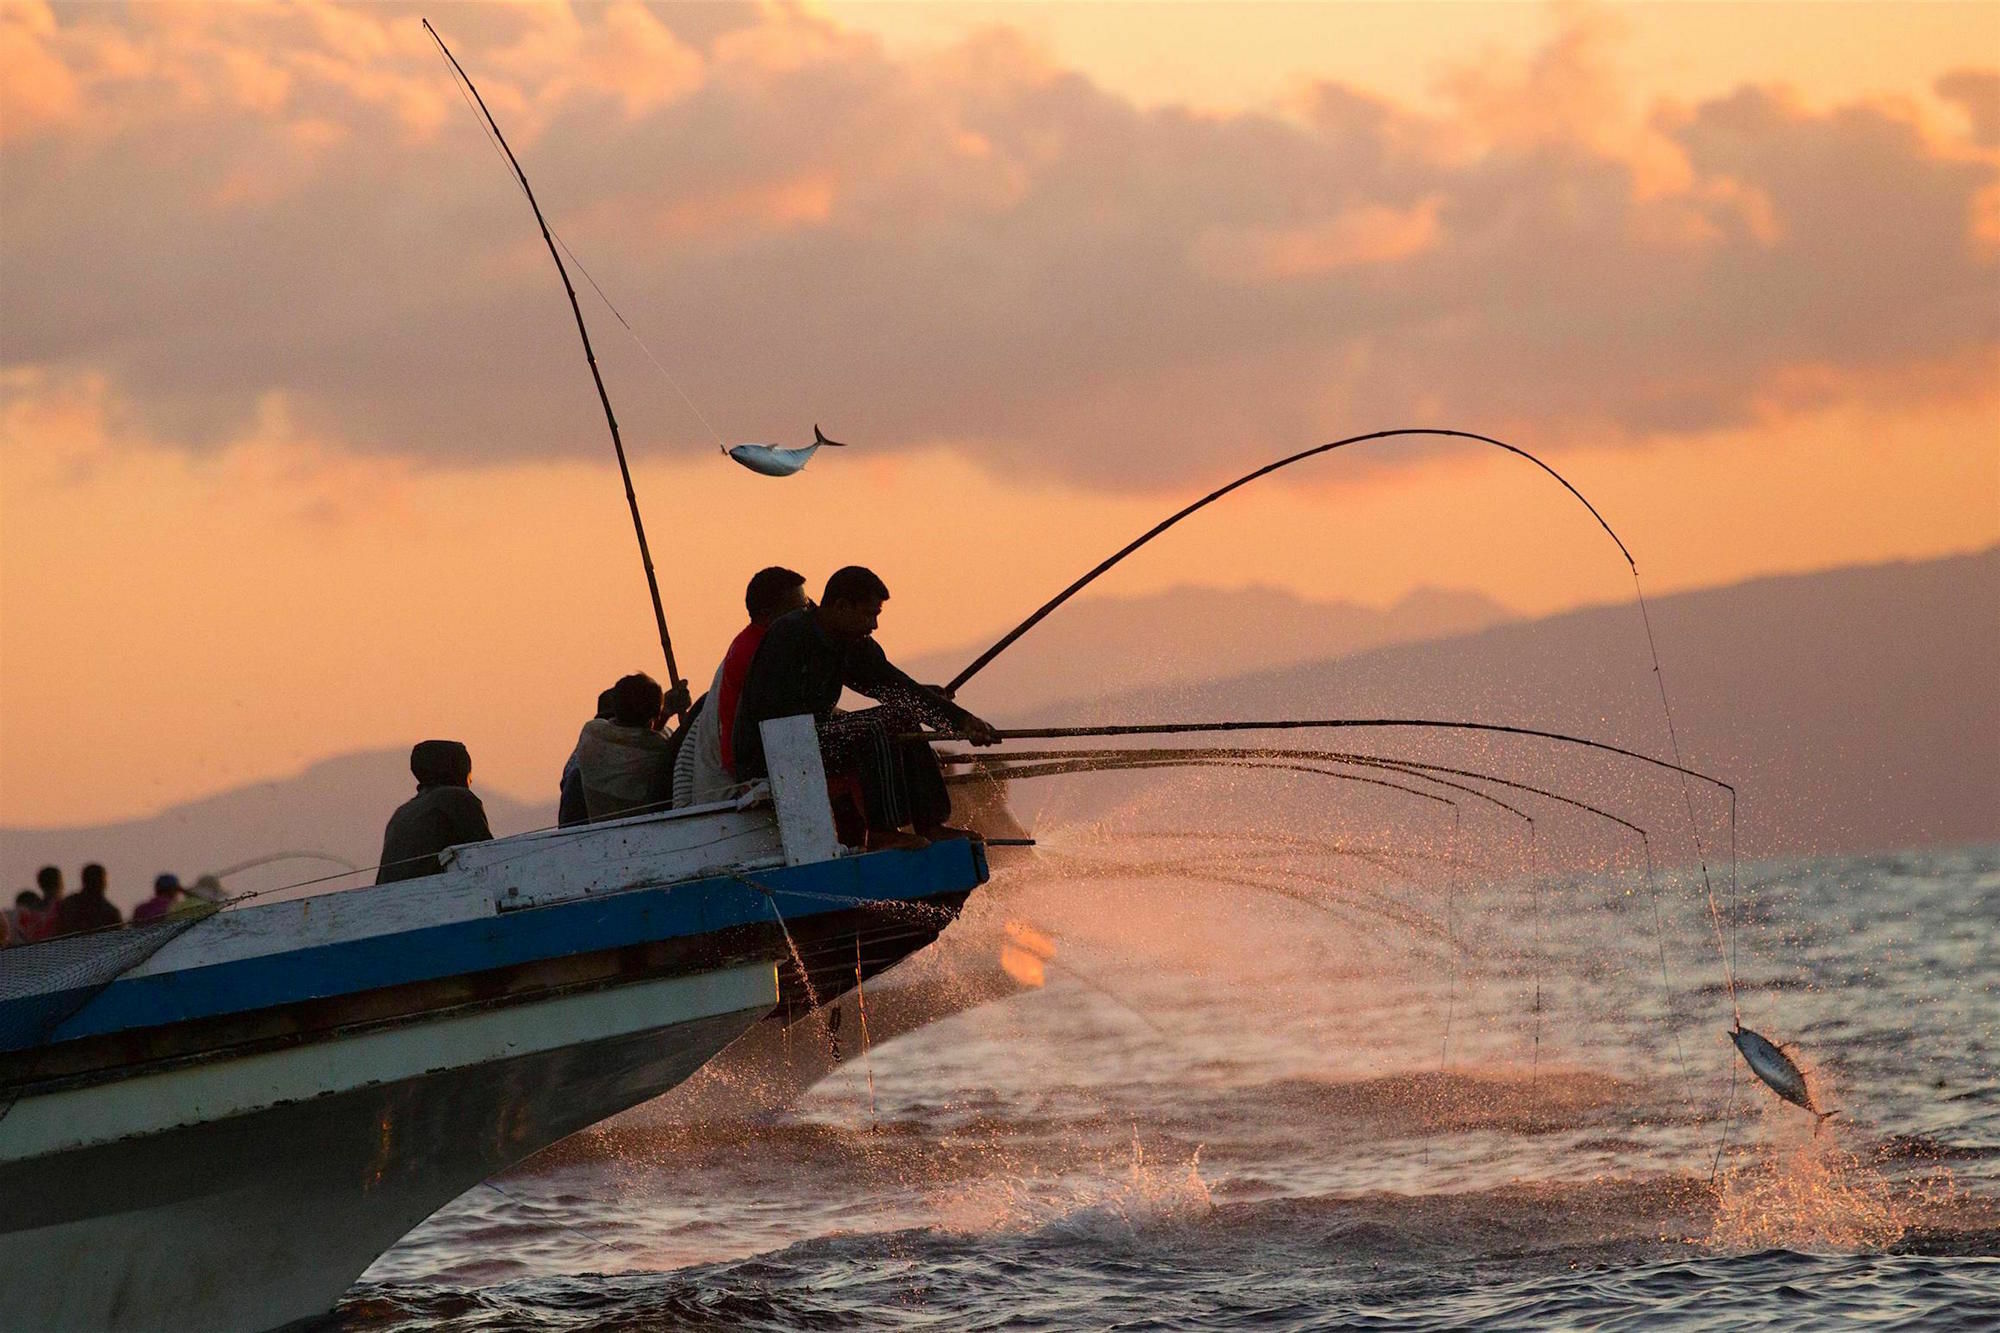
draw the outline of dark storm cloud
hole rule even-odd
[[[451,10],[448,28],[522,155],[552,220],[729,440],[799,438],[814,420],[879,450],[947,441],[994,465],[1113,486],[1200,471],[1353,430],[1412,423],[1620,436],[1739,423],[1789,370],[1877,374],[1973,355],[1998,343],[1994,239],[1975,235],[1979,193],[2000,178],[1990,153],[1931,142],[1899,112],[1864,105],[1809,112],[1758,89],[1655,118],[1638,149],[1607,144],[1597,123],[1510,127],[1501,101],[1468,94],[1460,117],[1430,117],[1330,86],[1293,118],[1136,108],[997,33],[925,61],[893,61],[880,47],[793,11],[594,8],[578,18]],[[75,83],[36,65],[11,96],[0,201],[0,363],[102,374],[154,435],[197,449],[239,433],[279,394],[299,426],[351,447],[463,462],[600,449],[595,400],[533,221],[409,17],[380,10],[200,14],[186,28],[89,9],[58,14],[30,37]],[[652,449],[695,449],[705,435],[601,310],[586,308],[631,430]],[[1960,73],[1939,84],[1990,143],[1991,74]],[[1558,43],[1534,77],[1590,83],[1580,54]]]

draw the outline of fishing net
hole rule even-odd
[[[0,1053],[27,1053],[31,1057],[23,1074],[0,1085],[0,1119],[4,1119],[37,1071],[33,1053],[47,1046],[53,1034],[119,978],[218,910],[214,904],[160,921],[95,931],[0,949]]]

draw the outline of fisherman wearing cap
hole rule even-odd
[[[411,752],[410,768],[418,783],[417,794],[394,811],[386,827],[376,884],[382,884],[442,873],[440,853],[451,846],[491,840],[492,835],[481,801],[469,788],[471,764],[468,748],[454,740],[427,740],[418,743]]]

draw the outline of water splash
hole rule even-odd
[[[1833,1133],[1797,1139],[1723,1173],[1718,1181],[1715,1218],[1705,1245],[1712,1250],[1732,1252],[1778,1249],[1811,1252],[1860,1252],[1885,1250],[1944,1215],[1962,1196],[1948,1170],[1936,1165],[1926,1174],[1895,1179],[1879,1166],[1842,1146]]]

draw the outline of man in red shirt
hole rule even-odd
[[[723,799],[738,782],[734,770],[733,733],[736,714],[750,666],[771,623],[781,616],[809,605],[803,575],[782,567],[768,567],[755,573],[746,588],[745,605],[751,622],[734,638],[717,670],[710,690],[690,725],[694,727],[677,763],[675,805],[688,805]]]

